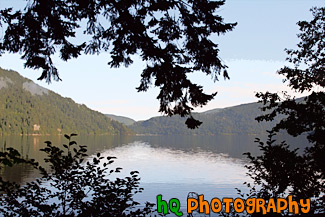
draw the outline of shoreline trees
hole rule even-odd
[[[325,86],[325,7],[310,9],[314,18],[310,21],[302,21],[298,22],[301,33],[297,35],[300,39],[297,50],[286,50],[288,56],[287,61],[293,64],[293,67],[286,66],[280,69],[277,73],[285,76],[291,88],[301,93],[311,91],[313,91],[302,100],[297,100],[283,91],[283,98],[277,93],[259,93],[257,94],[264,106],[260,109],[269,113],[256,118],[259,121],[268,121],[272,120],[279,115],[285,116],[269,133],[269,138],[266,142],[256,139],[263,154],[254,158],[250,153],[246,153],[251,163],[247,167],[249,171],[248,174],[253,180],[253,184],[259,186],[259,190],[252,186],[250,194],[261,198],[281,197],[290,194],[297,198],[312,198],[312,206],[311,213],[325,212],[325,118],[325,94],[324,90]],[[312,146],[305,148],[302,155],[297,154],[297,150],[292,150],[285,141],[278,143],[272,137],[282,129],[292,136],[305,135]],[[317,87],[317,91],[313,90]]]

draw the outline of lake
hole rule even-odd
[[[157,195],[161,194],[166,202],[171,198],[178,198],[181,203],[182,210],[186,209],[186,200],[189,192],[196,192],[199,194],[204,194],[204,199],[209,200],[215,197],[221,198],[226,197],[238,197],[237,192],[234,188],[240,188],[246,190],[243,182],[250,181],[246,175],[246,170],[244,166],[248,161],[242,154],[245,152],[250,152],[254,155],[259,154],[257,145],[254,141],[256,136],[236,135],[221,135],[217,136],[77,136],[75,139],[79,145],[87,145],[89,155],[100,152],[104,156],[113,156],[117,157],[112,167],[123,167],[122,177],[126,175],[131,171],[136,170],[140,172],[141,181],[141,186],[145,191],[135,196],[136,200],[142,203],[146,201],[155,203]],[[45,147],[44,141],[50,140],[55,145],[61,145],[68,141],[62,136],[7,136],[5,137],[0,137],[0,149],[1,151],[9,147],[13,147],[20,151],[25,158],[34,159],[40,161],[46,156],[38,150]],[[12,168],[5,168],[0,171],[0,175],[9,180],[21,183],[33,180],[38,174],[31,167],[24,165],[19,165]],[[295,139],[293,143],[298,146],[305,141]]]

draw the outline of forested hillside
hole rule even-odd
[[[260,105],[257,103],[252,103],[221,109],[216,109],[200,113],[195,113],[193,116],[203,122],[201,126],[197,129],[193,130],[188,129],[184,123],[186,119],[179,116],[167,117],[163,116],[155,117],[145,121],[139,121],[130,126],[133,131],[139,134],[149,134],[172,135],[205,135],[228,134],[264,134],[266,130],[270,130],[274,123],[275,122],[265,122],[259,123],[254,119],[263,113],[259,109]]]
[[[22,77],[17,72],[4,70],[0,68],[0,134],[62,134],[74,132],[85,134],[132,134],[132,129],[135,133],[142,134],[179,135],[191,135],[242,134],[262,134],[273,126],[275,122],[265,122],[259,123],[254,119],[263,113],[259,110],[260,105],[256,103],[247,104],[221,109],[215,109],[201,113],[195,113],[193,116],[204,123],[197,129],[193,130],[188,129],[184,123],[186,119],[179,116],[167,117],[155,117],[145,121],[134,122],[134,120],[124,117],[112,115],[105,115],[90,109],[83,105],[78,104],[69,98],[64,98],[57,94],[34,83],[30,80]],[[131,130],[121,123],[130,125]]]
[[[135,120],[132,119],[127,117],[121,116],[110,114],[105,114],[107,117],[111,119],[119,122],[124,124],[128,126],[133,124],[134,122],[135,124]]]
[[[32,82],[32,81],[21,76],[16,71],[8,71],[0,68],[0,134],[63,134],[67,133],[96,134],[130,134],[133,132],[122,124],[108,118],[103,114],[92,110],[83,105],[78,104],[69,98],[64,98],[59,95]]]

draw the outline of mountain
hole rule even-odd
[[[105,114],[107,117],[111,119],[119,122],[124,124],[128,126],[131,125],[136,122],[136,121],[132,119],[127,117],[121,116],[110,114]]]
[[[266,130],[270,130],[274,126],[275,122],[280,120],[280,118],[272,122],[263,122],[259,123],[254,119],[263,113],[259,109],[262,104],[254,103],[245,104],[221,109],[215,109],[200,113],[194,113],[193,116],[204,123],[197,129],[193,130],[188,129],[184,123],[186,119],[179,116],[166,117],[166,116],[155,117],[145,121],[139,121],[128,127],[138,134],[146,134],[169,135],[206,135],[229,134],[265,134]]]
[[[14,71],[10,71],[0,68],[0,134],[68,134],[72,133],[85,134],[132,134],[132,131],[124,125],[107,117],[103,114],[92,110],[83,105],[78,104],[69,98],[64,98],[53,92],[36,84],[30,80],[23,77]]]
[[[221,108],[218,108],[210,110],[200,113],[203,114],[211,114],[219,112],[223,109]]]

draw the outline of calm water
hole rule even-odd
[[[205,198],[209,200],[215,197],[237,197],[235,187],[245,189],[242,183],[249,180],[245,174],[247,170],[243,167],[247,162],[242,153],[246,152],[250,152],[255,155],[259,154],[256,142],[254,143],[255,136],[233,136],[222,135],[218,136],[105,136],[81,136],[75,137],[79,145],[88,145],[88,155],[100,152],[105,156],[115,156],[118,158],[112,166],[124,168],[121,177],[127,175],[130,171],[135,170],[140,171],[141,185],[145,188],[144,192],[136,196],[136,200],[143,203],[146,201],[155,202],[157,194],[162,194],[165,201],[171,198],[179,198],[182,208],[186,210],[186,199],[189,192],[196,192],[200,194],[204,194]],[[0,137],[0,149],[2,150],[7,147],[13,147],[19,150],[25,158],[33,158],[40,161],[44,158],[43,154],[39,152],[39,149],[44,147],[44,141],[50,140],[55,145],[59,145],[67,142],[66,138],[59,136],[54,137],[38,136],[28,136],[22,137],[13,136],[9,137]],[[0,175],[7,179],[21,183],[32,180],[38,175],[31,168],[25,165],[20,165],[13,168],[5,168],[0,171]],[[294,143],[299,147],[298,140]]]

